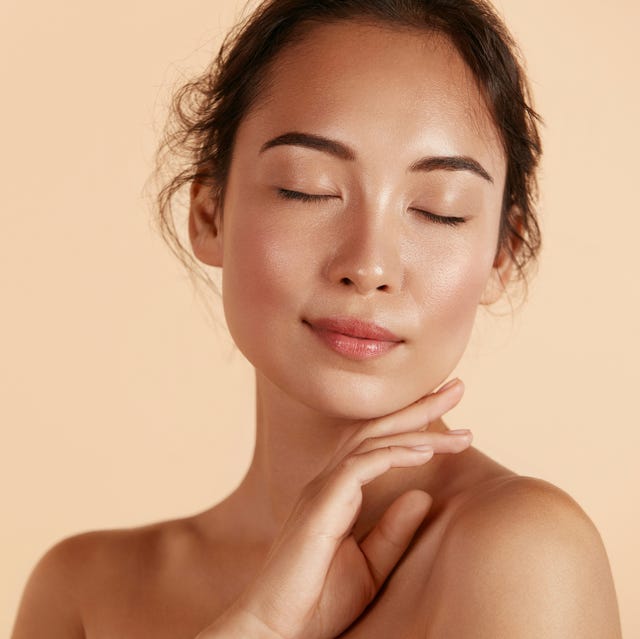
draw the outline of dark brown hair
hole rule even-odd
[[[416,29],[445,35],[452,41],[471,70],[484,94],[506,154],[507,166],[497,250],[504,250],[516,266],[517,278],[527,286],[525,268],[535,261],[541,245],[540,231],[535,210],[537,195],[536,169],[542,152],[537,124],[541,119],[531,106],[530,91],[515,42],[490,4],[484,0],[264,0],[257,9],[229,32],[210,66],[199,76],[183,85],[174,96],[171,115],[157,157],[157,176],[168,175],[157,196],[158,221],[162,235],[191,273],[200,275],[209,285],[214,283],[179,238],[172,212],[172,199],[182,187],[194,181],[207,183],[222,210],[235,136],[240,123],[265,91],[270,66],[285,47],[301,40],[314,25],[346,20],[358,20],[391,27]],[[166,169],[177,160],[183,165],[167,175]]]

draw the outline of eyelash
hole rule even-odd
[[[280,196],[286,199],[297,200],[305,202],[317,202],[327,200],[336,196],[328,195],[313,195],[287,189],[279,188],[278,192]],[[427,218],[435,222],[449,226],[456,226],[466,222],[466,218],[457,217],[441,216],[419,209],[412,209]]]
[[[419,209],[413,209],[415,211],[433,221],[449,226],[456,226],[465,223],[467,219],[459,217],[441,216]]]
[[[330,199],[335,196],[327,195],[314,195],[281,188],[279,188],[278,191],[281,196],[287,199],[291,199],[300,200],[305,202],[316,201],[320,201]]]

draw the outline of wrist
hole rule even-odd
[[[213,623],[201,632],[195,639],[283,639],[283,637],[271,629],[262,621],[257,617],[246,610],[231,609],[226,612]]]

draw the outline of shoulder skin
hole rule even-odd
[[[84,639],[83,616],[98,604],[102,607],[118,606],[118,600],[129,597],[138,577],[156,566],[166,532],[158,524],[139,528],[90,531],[65,538],[48,549],[34,567],[24,589],[17,614],[11,639],[33,639],[46,637],[50,639]]]
[[[425,590],[425,612],[422,636],[426,639],[609,639],[621,639],[618,605],[608,558],[600,535],[590,518],[569,495],[549,482],[534,477],[515,476],[490,483],[462,506],[450,523]]]
[[[76,586],[78,570],[87,558],[86,534],[65,538],[53,546],[39,559],[32,571],[24,589],[15,621],[11,639],[34,639],[38,637],[47,637],[51,639],[84,639],[84,632],[80,612],[80,593]]]

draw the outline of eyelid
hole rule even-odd
[[[304,201],[309,202],[316,202],[339,197],[339,196],[324,194],[308,194],[303,192],[282,188],[277,188],[278,194],[287,199]],[[466,218],[450,216],[443,216],[432,213],[428,211],[416,208],[411,209],[425,217],[438,223],[449,226],[456,226],[464,223],[468,220]]]
[[[456,226],[465,223],[468,219],[463,217],[447,216],[443,216],[435,214],[425,210],[416,208],[411,209],[422,215],[439,223],[451,226]]]
[[[325,194],[309,194],[302,192],[289,189],[281,188],[276,189],[283,198],[290,199],[305,201],[320,201],[340,197],[335,195]]]

